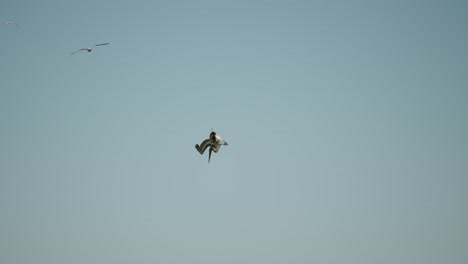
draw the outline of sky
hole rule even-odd
[[[468,224],[468,1],[326,1],[262,0],[124,1],[0,0],[0,22],[15,20],[19,26],[0,24],[0,263],[17,264],[204,263],[253,263],[258,264],[291,263],[412,263],[468,263]],[[211,156],[200,155],[193,146],[207,138],[212,129],[230,144]],[[111,44],[71,55],[76,50],[105,42]]]

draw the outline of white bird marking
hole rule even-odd
[[[91,46],[93,47],[83,48],[78,50],[70,54],[71,55],[72,55],[80,51],[86,50],[86,51],[90,52],[92,51],[94,47],[98,46],[102,46],[110,44],[111,43],[100,43],[102,44],[98,44]]]

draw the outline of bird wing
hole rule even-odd
[[[95,46],[101,46],[111,44],[109,43],[103,43],[94,45]]]
[[[83,49],[80,49],[70,54],[71,55],[75,54],[76,53],[83,50],[88,50],[85,48],[81,48]]]

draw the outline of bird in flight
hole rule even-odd
[[[92,51],[94,47],[107,45],[111,43],[100,43],[102,44],[97,44],[91,47],[85,48],[80,49],[70,54],[71,55],[72,55],[78,52],[85,50],[89,52],[91,52]]]
[[[14,21],[6,21],[2,23],[9,25],[13,25],[17,27],[19,27],[19,25]]]
[[[202,155],[207,148],[209,147],[209,157],[208,162],[209,164],[212,152],[217,153],[222,145],[228,146],[227,142],[221,139],[221,138],[216,132],[213,131],[210,133],[210,137],[202,142],[201,145],[197,144],[195,146],[198,152]]]

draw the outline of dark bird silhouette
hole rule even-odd
[[[70,54],[71,55],[72,55],[78,52],[86,50],[86,51],[90,52],[92,51],[94,47],[107,45],[111,43],[100,43],[102,44],[98,44],[91,46],[93,47],[83,48],[78,50]]]

